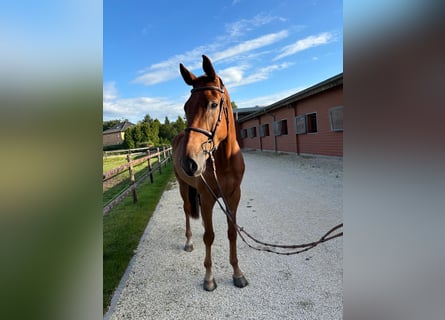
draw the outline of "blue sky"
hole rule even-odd
[[[190,93],[190,87],[184,83],[179,71],[179,62],[183,64],[197,76],[202,74],[202,54],[207,55],[212,61],[217,72],[224,81],[232,99],[239,108],[268,105],[337,74],[343,72],[343,36],[342,1],[334,0],[283,1],[261,0],[179,1],[175,0],[141,1],[103,0],[103,87],[104,93],[103,120],[128,119],[135,123],[143,119],[146,114],[163,122],[166,116],[171,120],[184,115],[183,106]]]

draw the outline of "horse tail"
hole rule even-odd
[[[189,199],[191,206],[191,210],[190,214],[192,218],[197,219],[199,218],[199,214],[200,210],[199,208],[200,202],[199,195],[196,189],[190,186],[189,185],[188,191],[189,189]]]

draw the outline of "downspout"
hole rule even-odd
[[[261,130],[261,117],[258,117],[258,133],[260,145],[260,151],[263,151],[262,143]]]
[[[294,107],[294,115],[295,129],[296,145],[296,151],[297,155],[300,155],[299,140],[299,135],[297,133],[296,121],[297,113],[297,105],[295,102]]]
[[[277,145],[277,135],[275,135],[275,131],[274,134],[274,150],[276,154],[278,152]],[[276,120],[275,119],[275,114],[269,114],[272,116],[273,122],[272,129],[274,129],[274,126]],[[272,130],[274,131],[276,130]]]

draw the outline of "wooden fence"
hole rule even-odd
[[[103,153],[103,157],[106,158],[115,155],[132,154],[136,154],[145,152],[151,150],[149,149],[153,149],[153,147],[142,147],[140,148],[123,149],[117,150],[104,151]]]
[[[172,161],[172,147],[163,147],[161,148],[156,148],[156,151],[148,149],[145,149],[146,155],[140,158],[131,161],[131,154],[127,153],[127,163],[121,165],[108,171],[103,173],[103,183],[127,170],[129,171],[130,177],[129,187],[122,191],[103,207],[103,215],[105,215],[115,206],[131,192],[133,195],[133,202],[137,203],[137,196],[136,189],[138,185],[148,177],[149,177],[152,184],[154,180],[153,172],[157,170],[162,174],[162,166],[165,166],[167,161]],[[141,164],[147,160],[147,172],[136,181],[134,167]],[[154,166],[150,160],[157,157],[157,161]]]

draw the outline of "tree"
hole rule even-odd
[[[134,142],[137,147],[139,143],[144,142],[144,138],[143,136],[141,124],[138,124],[131,129],[133,129],[132,132]]]
[[[149,144],[151,143],[149,138],[151,134],[150,129],[150,127],[148,123],[147,122],[144,122],[140,123],[142,137],[142,141],[145,142],[147,142]]]
[[[149,145],[154,145],[159,144],[159,128],[160,124],[159,120],[151,118],[150,114],[146,114],[141,122],[139,122],[137,126],[140,127],[141,132],[141,136],[139,137],[142,139],[138,142],[142,143],[143,142],[148,144]]]
[[[141,146],[153,146],[161,144],[171,144],[175,136],[186,128],[186,123],[183,117],[178,116],[177,121],[170,121],[166,115],[163,125],[158,119],[152,119],[148,113],[141,122],[140,120],[138,124],[126,130],[123,144],[124,148],[135,148]]]
[[[185,130],[186,126],[186,124],[182,117],[178,116],[177,120],[173,123],[174,131],[176,136],[179,132],[180,132]]]
[[[124,148],[130,149],[131,148],[135,148],[135,142],[133,138],[133,128],[128,128],[125,130],[124,141]]]
[[[170,140],[171,134],[171,126],[168,117],[165,117],[164,124],[161,124],[159,130],[159,138],[162,143],[168,143],[171,139]]]
[[[153,119],[151,118],[149,114],[147,114],[143,117],[145,118],[141,121],[149,124],[151,124],[153,121]]]
[[[152,134],[150,138],[153,140],[151,140],[154,145],[160,144],[159,143],[159,129],[161,124],[159,120],[158,119],[154,119],[151,125],[151,134]]]
[[[238,108],[235,102],[233,101],[231,101],[232,110],[233,109],[234,109]]]

